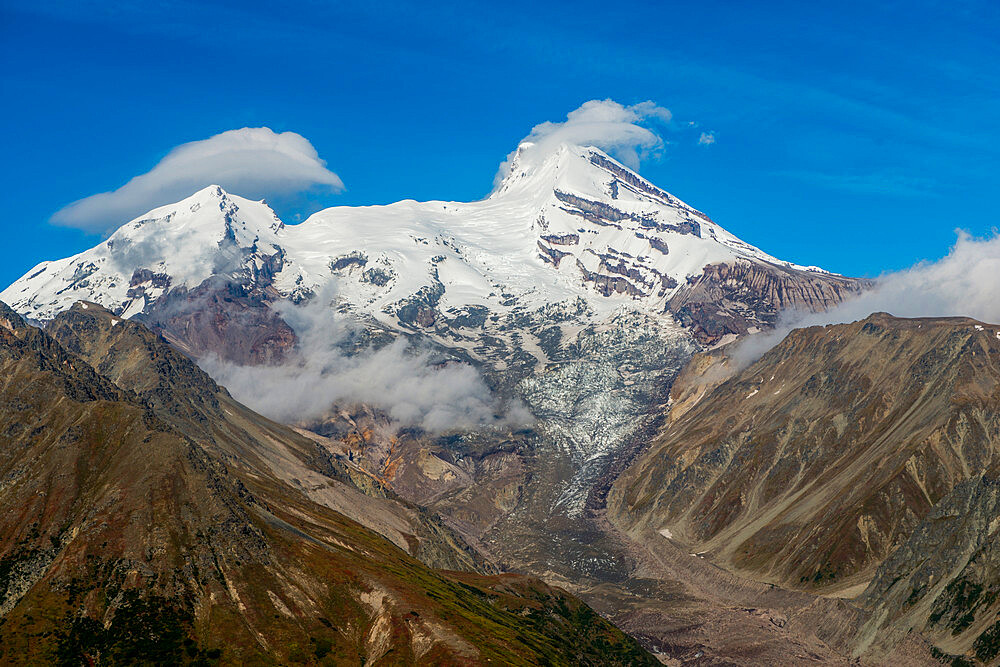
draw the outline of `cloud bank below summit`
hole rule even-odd
[[[357,326],[350,318],[339,314],[331,307],[332,297],[328,294],[297,306],[287,302],[275,303],[275,309],[294,330],[298,339],[295,356],[280,366],[244,366],[223,361],[213,356],[200,359],[199,365],[238,399],[256,411],[277,421],[302,423],[322,418],[333,409],[359,405],[372,406],[384,412],[398,428],[416,426],[432,433],[488,426],[518,426],[532,423],[533,417],[518,401],[501,401],[492,393],[477,369],[467,363],[447,362],[429,352],[416,349],[403,337],[383,347],[355,349]]]
[[[908,269],[886,274],[877,279],[873,288],[827,312],[817,313],[787,312],[774,330],[755,335],[736,343],[731,354],[738,367],[745,367],[781,341],[792,329],[858,321],[876,312],[886,312],[894,316],[907,318],[963,316],[994,324],[1000,324],[1000,235],[978,240],[960,230],[956,243],[945,257],[933,262],[922,262]]]
[[[229,130],[203,140],[186,143],[176,147],[148,172],[135,177],[116,190],[96,194],[73,203],[56,212],[51,219],[53,223],[100,233],[107,232],[154,208],[177,201],[206,186],[216,184],[250,198],[291,194],[319,186],[335,191],[342,191],[345,185],[337,174],[329,170],[310,142],[295,132],[277,133],[266,127]]]

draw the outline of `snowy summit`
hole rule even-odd
[[[287,298],[298,303],[317,294],[337,293],[340,307],[395,329],[430,329],[451,315],[474,312],[502,315],[558,304],[586,304],[585,310],[600,319],[622,309],[658,316],[684,308],[684,323],[718,331],[707,335],[714,340],[727,331],[743,332],[756,314],[732,314],[748,302],[762,299],[782,307],[820,292],[828,302],[840,299],[838,276],[776,259],[729,233],[704,214],[656,186],[597,148],[562,143],[542,152],[527,141],[509,159],[505,176],[488,198],[477,202],[403,201],[384,206],[334,207],[319,211],[300,224],[286,227],[264,202],[250,201],[211,185],[179,203],[161,207],[123,225],[105,243],[70,258],[40,264],[0,294],[0,298],[27,317],[46,321],[79,300],[93,301],[126,318],[147,311],[172,289],[193,290],[210,278],[266,287],[271,298]],[[719,290],[736,304],[717,306],[709,315],[690,299],[719,299]],[[760,283],[768,292],[761,295],[730,294]]]

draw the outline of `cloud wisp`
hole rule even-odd
[[[286,423],[300,423],[322,418],[335,407],[367,405],[384,411],[398,427],[417,426],[433,434],[459,428],[529,424],[532,420],[530,413],[519,403],[504,404],[494,396],[477,370],[469,364],[440,360],[431,352],[414,349],[404,337],[378,349],[371,347],[355,349],[357,326],[349,317],[336,314],[330,299],[318,296],[303,305],[295,306],[288,302],[279,303],[274,307],[296,333],[298,341],[295,357],[281,366],[241,366],[209,356],[198,362],[216,381],[227,387],[234,397],[265,416]]]
[[[852,322],[862,319],[876,312],[885,312],[898,317],[932,317],[965,316],[989,323],[1000,323],[1000,235],[978,240],[960,231],[956,242],[946,257],[934,262],[922,262],[908,269],[883,275],[876,282],[873,288],[827,312],[817,313],[790,312],[785,314],[774,330],[749,337],[736,344],[731,354],[738,367],[745,367],[776,345],[794,328]]]
[[[116,190],[93,195],[70,204],[56,212],[51,219],[53,223],[99,233],[115,228],[151,209],[179,200],[208,185],[217,184],[228,190],[250,198],[260,198],[294,193],[318,186],[335,191],[342,191],[345,185],[337,174],[329,170],[310,142],[295,132],[276,133],[267,127],[228,130],[207,139],[187,143],[176,147],[148,172],[135,177]]]
[[[664,143],[660,135],[645,125],[652,123],[668,124],[673,116],[669,110],[650,101],[627,106],[610,99],[587,101],[578,108],[568,113],[565,122],[545,122],[535,126],[529,135],[519,143],[519,150],[512,152],[500,166],[495,181],[495,187],[509,174],[513,158],[520,152],[520,160],[530,164],[533,158],[547,155],[561,144],[592,145],[607,152],[631,168],[637,169],[641,160],[653,155],[662,148]]]

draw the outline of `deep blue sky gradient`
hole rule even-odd
[[[40,260],[66,256],[96,244],[101,238],[47,224],[52,213],[76,199],[118,187],[151,167],[176,145],[248,125],[305,135],[348,187],[343,194],[306,195],[272,202],[287,222],[327,205],[386,203],[404,198],[471,200],[487,194],[498,165],[536,123],[559,120],[587,99],[612,98],[626,105],[650,99],[674,112],[663,157],[643,164],[641,173],[704,212],[742,238],[779,257],[854,275],[872,276],[946,254],[958,228],[983,236],[996,230],[1000,173],[1000,3],[983,1],[835,2],[683,2],[334,3],[289,1],[264,5],[237,1],[63,2],[0,0],[0,118],[4,129],[0,229],[0,285],[6,286]],[[716,144],[696,145],[701,131],[714,131]]]

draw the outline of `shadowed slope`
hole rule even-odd
[[[877,313],[857,323],[797,330],[749,368],[719,383],[728,363],[723,354],[699,355],[674,386],[674,412],[657,441],[617,482],[609,498],[610,516],[633,536],[651,545],[669,541],[750,579],[851,598],[869,611],[851,644],[854,655],[882,656],[916,630],[959,665],[969,658],[989,662],[1000,656],[1000,553],[997,549],[1000,466],[1000,327],[964,318],[900,319]]]

